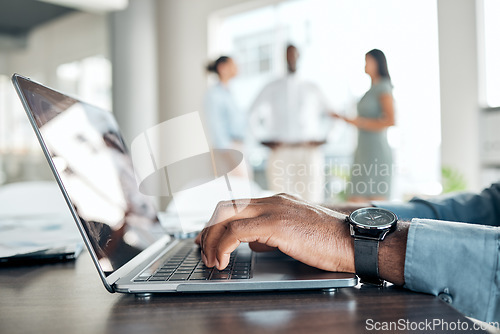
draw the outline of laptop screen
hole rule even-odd
[[[120,134],[118,126],[111,113],[79,101],[21,77],[17,78],[23,97],[31,112],[30,119],[35,122],[53,165],[69,197],[71,203],[89,240],[104,273],[108,275],[126,263],[165,234],[157,218],[157,213],[149,198],[141,194],[138,190],[131,159],[127,148]]]

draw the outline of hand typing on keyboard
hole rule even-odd
[[[353,247],[348,226],[344,221],[345,215],[319,206],[313,205],[286,194],[281,194],[272,197],[239,201],[220,202],[208,224],[195,240],[202,247],[202,259],[208,267],[215,267],[220,270],[225,268],[228,264],[231,252],[242,242],[249,242],[254,250],[262,250],[278,248],[284,253],[306,264],[327,270],[335,271],[354,272]],[[233,205],[240,206],[244,209],[235,215]]]
[[[287,194],[280,194],[271,197],[220,202],[217,206],[209,222],[196,239],[202,250],[202,258],[207,267],[215,267],[220,270],[226,268],[230,260],[230,255],[238,246],[242,242],[248,242],[254,250],[277,248],[286,254],[308,265],[330,271],[355,272],[353,239],[350,235],[349,227],[345,220],[346,215],[342,213],[309,203]],[[379,268],[381,277],[399,285],[404,283],[404,258],[406,243],[407,223],[401,223],[402,229],[388,237],[380,250]],[[239,209],[235,215],[235,207]]]

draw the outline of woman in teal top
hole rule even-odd
[[[237,75],[238,71],[237,65],[232,58],[226,56],[222,56],[207,66],[207,70],[216,74],[219,80],[216,84],[209,88],[205,97],[205,120],[207,124],[207,128],[212,147],[218,149],[229,149],[239,145],[238,143],[243,141],[244,127],[244,116],[238,107],[229,88],[229,82]]]
[[[391,81],[385,56],[383,52],[377,49],[373,49],[366,54],[365,58],[366,62],[365,71],[371,78],[372,83],[370,88],[361,99],[358,104],[358,116],[352,120],[339,115],[335,115],[358,128],[358,145],[354,155],[354,160],[351,172],[351,181],[348,185],[349,202],[364,202],[374,200],[384,200],[390,197],[392,174],[392,153],[387,140],[387,128],[395,124]]]

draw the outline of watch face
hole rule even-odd
[[[384,209],[378,208],[363,208],[355,211],[351,214],[350,218],[354,223],[363,227],[380,229],[390,227],[393,223],[397,221],[396,215],[390,211]]]

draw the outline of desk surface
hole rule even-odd
[[[394,321],[405,321],[422,322],[440,319],[449,322],[467,322],[471,329],[473,324],[445,303],[432,296],[414,293],[394,287],[379,288],[362,286],[342,289],[330,296],[319,291],[178,295],[156,295],[149,299],[142,299],[129,295],[108,293],[103,286],[88,255],[85,251],[75,263],[13,268],[0,268],[0,333],[150,333],[154,332],[169,333],[334,333],[365,333],[367,318],[377,322]]]

